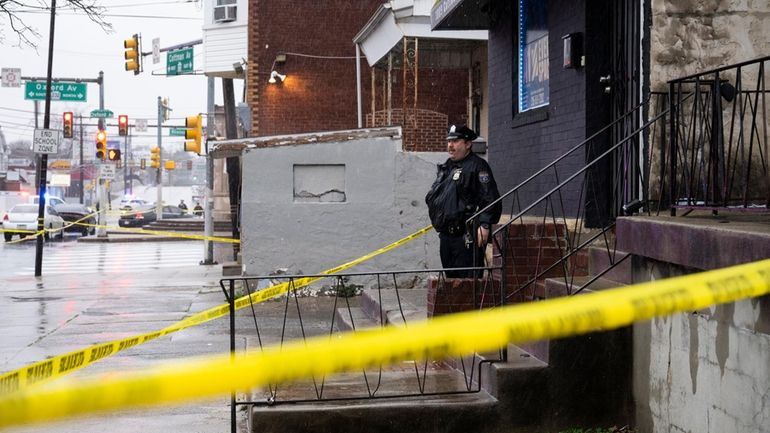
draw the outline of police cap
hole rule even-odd
[[[446,140],[459,139],[457,138],[471,141],[477,138],[479,136],[472,130],[464,125],[453,125],[455,124],[449,126]]]

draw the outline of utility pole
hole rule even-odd
[[[79,116],[79,130],[80,138],[79,153],[80,151],[79,160],[79,175],[80,181],[79,196],[79,200],[80,204],[84,204],[84,172],[83,167],[84,163],[83,148],[83,137],[84,133],[83,128],[82,112]]]
[[[209,151],[209,140],[215,136],[215,118],[214,114],[215,106],[215,81],[214,77],[208,77],[207,103],[206,156],[206,187],[204,197],[204,235],[206,239],[204,242],[204,260],[200,263],[203,265],[211,265],[216,264],[213,258],[213,243],[210,239],[214,235],[213,225],[214,227],[213,216],[214,205],[213,190],[214,177],[213,172],[214,160]]]
[[[156,174],[157,193],[156,204],[156,220],[162,220],[162,171],[163,167],[162,152],[162,125],[165,113],[162,99],[159,95],[157,99],[158,108],[157,131],[157,146],[159,150],[159,156],[161,156]]]
[[[42,153],[38,160],[39,166],[37,181],[38,187],[38,197],[39,199],[37,229],[38,234],[36,246],[35,269],[35,276],[38,277],[42,275],[43,244],[44,240],[43,232],[44,228],[45,196],[47,184],[47,168],[48,158],[46,153]],[[45,105],[44,128],[49,130],[50,124],[51,85],[53,58],[56,0],[51,0],[51,11],[49,31],[49,46],[46,85],[47,83]]]

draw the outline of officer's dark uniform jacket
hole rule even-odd
[[[449,159],[444,164],[439,164],[437,177],[426,197],[430,218],[434,228],[437,232],[461,237],[465,232],[465,221],[476,212],[490,204],[499,197],[498,189],[488,163],[474,153],[471,153],[462,160],[456,162]],[[490,209],[479,216],[479,224],[486,227],[499,221],[502,211],[502,203],[498,203]]]

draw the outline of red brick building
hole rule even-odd
[[[309,2],[300,0],[271,1],[263,0],[249,0],[248,52],[249,66],[247,70],[245,101],[252,109],[251,136],[263,136],[358,128],[356,60],[355,36],[383,10],[391,10],[380,0],[333,0]],[[406,58],[397,46],[389,62],[385,59],[371,67],[365,58],[361,57],[362,127],[404,126],[404,149],[415,151],[440,151],[444,149],[444,131],[448,123],[469,123],[469,79],[472,73],[469,67],[451,68],[435,67],[429,62],[420,65],[415,76],[401,67]],[[286,76],[284,82],[269,83],[272,70]]]

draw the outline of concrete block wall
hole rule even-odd
[[[633,353],[634,361],[633,380],[637,430],[642,433],[691,431],[706,433],[729,432],[770,433],[770,296],[760,297],[636,323],[633,327],[634,338]],[[618,218],[618,248],[633,254],[632,277],[634,282],[645,282],[770,258],[770,236],[766,228],[766,216],[720,214],[719,218],[707,216]]]
[[[435,176],[436,162],[444,160],[445,154],[418,154],[402,152],[399,128],[380,130],[378,137],[368,137],[366,130],[344,131],[324,135],[312,134],[315,143],[292,145],[292,140],[303,142],[308,140],[308,135],[284,136],[279,140],[285,144],[249,149],[243,153],[243,173],[251,181],[243,183],[242,198],[242,248],[244,271],[246,275],[266,275],[280,268],[287,268],[290,273],[314,274],[350,261],[389,244],[430,224],[424,198]],[[432,232],[354,268],[349,272],[379,271],[411,269],[428,269],[440,267],[437,234]],[[297,167],[326,167],[341,169],[345,176],[340,185],[344,185],[344,202],[310,202],[296,199]]]

